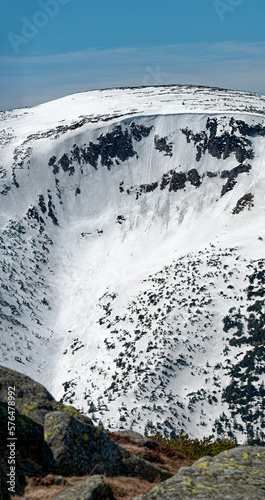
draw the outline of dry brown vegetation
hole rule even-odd
[[[107,433],[114,441],[122,446],[132,453],[144,459],[157,466],[167,470],[173,473],[177,473],[180,467],[194,464],[194,460],[187,458],[177,451],[169,447],[159,445],[153,449],[141,446],[137,443],[128,437]],[[67,481],[69,485],[59,484],[53,484],[56,480],[56,476],[50,474],[44,478],[36,477],[27,478],[27,482],[24,494],[20,497],[16,495],[11,497],[14,500],[21,500],[21,498],[28,500],[54,500],[59,493],[70,487],[77,486],[88,479],[89,475],[78,477],[65,477],[58,481],[61,482]],[[146,493],[152,489],[158,482],[154,483],[134,478],[121,476],[109,478],[104,476],[105,482],[109,485],[112,490],[116,500],[131,500],[137,495]]]
[[[136,496],[141,494],[148,493],[158,482],[151,483],[147,481],[134,478],[132,478],[121,476],[110,478],[104,477],[105,482],[107,483],[112,490],[116,500],[132,500]]]
[[[17,495],[12,496],[12,500],[21,500],[21,498],[28,500],[54,500],[57,495],[68,488],[76,486],[84,482],[90,476],[85,476],[81,477],[64,477],[69,482],[69,486],[56,485],[52,484],[44,478],[31,477],[27,479],[27,484],[23,496],[21,497]],[[116,500],[130,500],[136,496],[150,491],[157,483],[151,483],[147,481],[129,477],[119,476],[113,478],[105,477],[104,475],[104,480],[112,490]]]
[[[125,436],[120,436],[113,433],[108,433],[109,437],[126,449],[139,457],[144,459],[157,466],[169,471],[174,474],[178,473],[179,468],[183,466],[189,466],[193,464],[195,460],[187,457],[176,450],[173,449],[167,446],[158,445],[155,449],[150,449],[146,447],[140,446],[134,441],[130,438]]]
[[[51,478],[55,478],[57,476],[49,475],[44,478],[36,477],[31,477],[27,478],[25,490],[22,497],[17,495],[12,496],[12,500],[21,500],[21,498],[28,500],[52,500],[61,492],[70,487],[76,486],[82,483],[89,478],[89,475],[80,477],[63,477],[69,484],[68,486],[56,485]]]

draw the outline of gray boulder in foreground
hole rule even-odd
[[[114,500],[112,492],[108,485],[107,486],[102,477],[98,475],[91,477],[83,483],[75,487],[67,489],[56,496],[54,500],[104,500]]]
[[[137,496],[134,500],[211,500],[260,500],[265,499],[265,448],[247,446],[232,449],[224,452],[214,457],[203,457],[196,462],[190,467],[182,467],[177,474],[168,480],[156,486],[148,494]]]
[[[64,475],[69,475],[104,474],[108,476],[128,476],[146,480],[152,482],[157,479],[162,481],[167,479],[173,475],[169,472],[159,468],[140,458],[132,454],[117,444],[99,429],[83,422],[66,412],[61,412],[50,412],[45,416],[44,431],[44,437],[45,441],[52,453],[56,466],[56,473]]]

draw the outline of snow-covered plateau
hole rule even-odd
[[[257,443],[264,439],[265,375],[265,96],[213,88],[178,85],[170,86],[102,90],[76,94],[32,108],[17,109],[0,113],[1,286],[0,317],[1,364],[26,374],[45,385],[55,398],[74,405],[109,429],[128,428],[149,433],[183,431],[200,438],[207,435],[236,437],[241,442]]]

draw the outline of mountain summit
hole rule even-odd
[[[1,152],[0,176],[1,210],[1,364],[24,373],[44,384],[55,397],[76,406],[95,421],[102,420],[107,428],[131,428],[141,432],[168,432],[184,430],[196,437],[208,435],[236,437],[241,442],[257,443],[264,438],[265,381],[265,311],[264,306],[265,254],[265,96],[236,91],[182,85],[176,86],[100,90],[77,94],[35,107],[2,112],[0,136]]]

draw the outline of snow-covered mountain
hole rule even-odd
[[[264,436],[265,381],[265,311],[264,307],[265,259],[265,96],[235,91],[189,86],[159,87],[103,90],[77,94],[35,107],[1,112],[1,144],[0,185],[1,199],[1,364],[27,374],[45,385],[55,397],[77,406],[97,421],[101,419],[106,427],[169,432],[182,429],[197,437],[211,434],[236,436],[240,442]]]

